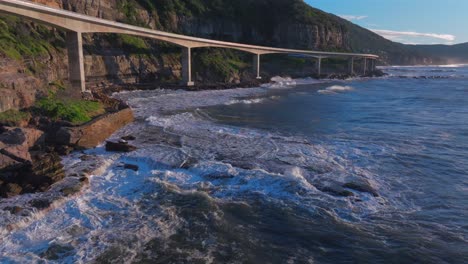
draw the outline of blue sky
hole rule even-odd
[[[349,20],[356,24],[372,30],[381,35],[391,40],[404,43],[419,44],[454,44],[468,42],[468,0],[304,0],[312,6],[340,16]]]

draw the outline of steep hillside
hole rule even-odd
[[[39,3],[89,15],[155,29],[214,39],[280,47],[335,51],[349,51],[381,54],[381,64],[406,64],[437,63],[430,56],[426,56],[411,47],[389,41],[369,31],[331,14],[312,8],[301,0],[99,0],[32,0]],[[64,47],[64,32],[10,16],[0,16],[0,107],[0,111],[12,108],[31,106],[37,96],[48,93],[50,89],[55,89],[58,83],[67,78],[67,59]],[[106,34],[86,34],[85,39],[86,78],[96,85],[102,86],[110,82],[132,82],[149,81],[157,84],[177,81],[180,76],[180,49],[166,43],[161,43],[129,36]],[[211,82],[215,81],[235,83],[252,79],[251,62],[251,55],[237,51],[217,49],[196,49],[194,56],[194,77],[197,82]],[[282,58],[271,55],[264,58],[263,75],[269,76],[268,69],[276,69],[270,74],[301,74],[310,75],[312,62],[304,59]]]
[[[444,60],[448,63],[451,64],[464,63],[468,63],[468,43],[461,43],[463,44],[449,45],[416,45],[412,47],[418,50],[421,52],[442,58]]]
[[[310,49],[332,51],[346,51],[375,53],[381,56],[383,64],[423,64],[440,63],[436,59],[408,46],[390,41],[368,30],[355,25],[348,21],[336,16],[311,7],[302,0],[241,0],[235,1],[221,0],[137,0],[138,5],[147,9],[155,20],[151,27],[158,28],[168,31],[182,33],[196,36],[254,44],[303,49]],[[137,6],[131,1],[123,1],[127,14],[134,14],[127,17],[127,22],[143,25],[148,24],[143,20],[139,20]]]

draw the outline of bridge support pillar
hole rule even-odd
[[[85,83],[84,58],[82,40],[82,36],[81,32],[68,31],[66,34],[66,42],[68,53],[69,76],[69,80],[72,86],[72,88],[83,92],[86,90]]]
[[[191,48],[185,48],[184,46],[182,53],[182,62],[181,60],[182,68],[182,84],[188,86],[192,86],[195,84],[192,80],[192,76],[191,57]]]
[[[316,70],[318,78],[320,78],[321,74],[321,70],[322,58],[320,57],[317,58],[316,66]]]
[[[373,59],[371,61],[371,67],[370,68],[371,72],[374,72],[376,69],[376,61],[377,60]]]
[[[354,75],[354,58],[350,58],[348,61],[348,72],[350,75]]]
[[[260,54],[255,54],[253,60],[253,65],[254,71],[256,74],[256,79],[260,80],[261,79],[263,78],[260,75]]]
[[[367,73],[367,67],[368,67],[367,63],[367,59],[365,57],[363,60],[363,66],[362,64],[363,68],[363,75],[366,75]]]

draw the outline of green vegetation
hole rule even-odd
[[[62,81],[64,80],[56,80],[54,81],[49,83],[49,86],[54,87],[59,90],[63,90],[62,91],[66,89],[66,84]]]
[[[71,122],[75,125],[85,123],[92,120],[95,117],[104,113],[105,111],[104,107],[101,103],[92,101],[81,100],[73,99],[59,99],[54,96],[51,96],[44,98],[37,101],[34,110],[41,114],[51,118],[56,121],[62,120]]]
[[[134,53],[148,53],[150,49],[149,47],[143,38],[133,36],[129,35],[122,35],[118,36],[122,42],[122,46],[127,50]]]
[[[1,124],[12,126],[18,126],[23,122],[27,122],[31,117],[30,113],[16,110],[7,110],[9,111],[1,112],[0,115],[0,124]]]
[[[262,56],[262,62],[272,64],[281,65],[282,68],[295,69],[303,69],[304,66],[308,63],[312,62],[313,58],[294,57],[283,54],[272,54],[270,55]]]
[[[32,58],[40,56],[48,55],[49,51],[57,47],[64,47],[64,42],[63,38],[43,26],[38,25],[33,27],[31,24],[26,24],[19,18],[12,16],[2,16],[0,19],[0,52],[13,59],[20,60],[26,58]]]
[[[213,48],[208,49],[202,49],[194,53],[194,61],[196,73],[200,73],[205,76],[209,74],[217,76],[225,79],[219,81],[227,81],[226,79],[234,74],[238,74],[247,67],[251,67],[251,65],[244,62],[246,56],[242,56],[242,53],[230,50],[221,49]]]

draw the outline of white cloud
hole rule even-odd
[[[382,30],[370,29],[374,32],[388,39],[393,40],[399,40],[406,37],[421,38],[427,38],[438,39],[453,42],[456,38],[456,36],[448,34],[423,33],[407,31],[398,31],[386,30]]]
[[[348,20],[361,20],[366,18],[369,16],[363,16],[347,15],[338,15],[342,18]]]

